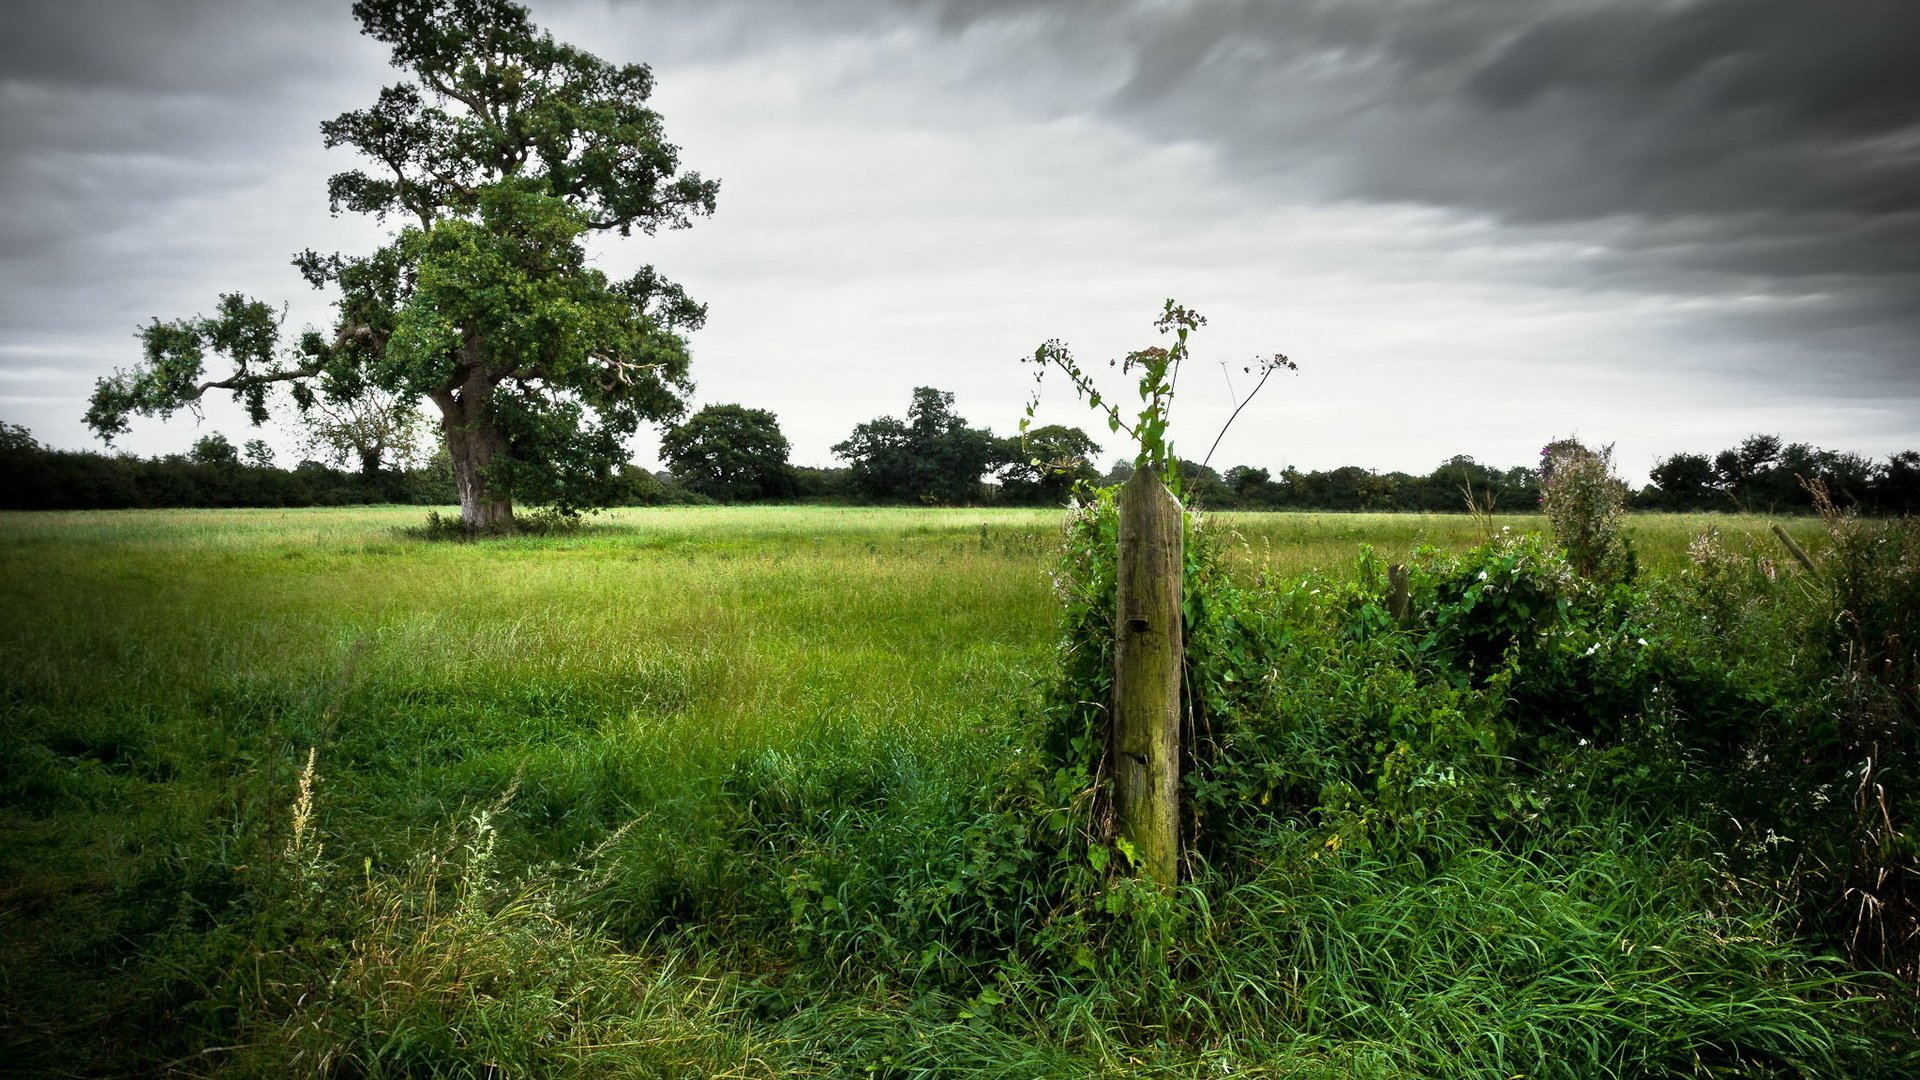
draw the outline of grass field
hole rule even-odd
[[[921,852],[955,840],[939,832],[990,794],[997,763],[1050,673],[1059,611],[1050,584],[1061,523],[1058,511],[689,507],[611,512],[575,533],[458,544],[411,538],[419,508],[0,515],[0,714],[0,996],[3,1070],[45,1075],[373,1073],[400,1075],[838,1073],[845,1046],[900,1038],[900,1017],[924,1006],[910,975],[851,974],[829,1013],[768,1006],[763,984],[804,967],[807,942],[768,939],[758,913],[770,905],[838,902],[809,883],[737,853],[784,805],[842,807],[859,829],[898,828],[891,840],[840,838],[838,852]],[[1345,573],[1363,543],[1395,561],[1422,543],[1456,551],[1481,539],[1464,516],[1224,514],[1212,519],[1237,574]],[[1086,1033],[1058,1043],[946,1018],[951,1061],[1003,1062],[1006,1075],[1174,1072],[1246,1059],[1205,1038],[1175,1046]],[[1705,524],[1772,552],[1765,518],[1638,517],[1629,528],[1644,567],[1673,568]],[[1415,1075],[1326,1051],[1326,1074]],[[329,1058],[321,1032],[357,1031],[358,1064]],[[465,949],[506,966],[446,972],[439,964]],[[861,1060],[938,1059],[904,1044]],[[550,1049],[519,1064],[477,1046]],[[480,1015],[458,1004],[474,994],[507,1003]]]

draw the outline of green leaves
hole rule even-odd
[[[650,268],[617,285],[587,264],[583,237],[592,231],[681,228],[713,211],[718,184],[682,171],[658,115],[646,106],[653,79],[643,64],[616,65],[561,43],[534,26],[525,7],[505,0],[361,0],[352,7],[367,35],[392,47],[394,63],[412,79],[384,88],[369,107],[343,113],[320,126],[326,146],[358,149],[370,165],[334,175],[327,185],[332,210],[402,216],[408,227],[364,257],[300,253],[294,264],[314,287],[339,286],[338,318],[330,334],[308,331],[288,361],[275,361],[278,320],[267,306],[231,294],[215,317],[153,324],[144,330],[145,362],[99,384],[87,420],[104,438],[126,430],[128,415],[167,415],[213,388],[231,389],[257,423],[267,419],[267,392],[275,382],[294,382],[296,404],[352,400],[373,388],[440,407],[469,525],[510,526],[509,497],[550,499],[563,508],[598,505],[605,476],[625,461],[624,439],[644,421],[670,421],[683,412],[689,357],[680,332],[698,327],[705,311]],[[209,352],[227,358],[232,373],[208,379],[204,363]]]
[[[1030,359],[1036,365],[1035,390],[1027,405],[1023,432],[1037,410],[1041,385],[1048,368],[1059,369],[1090,408],[1104,415],[1110,432],[1126,432],[1136,443],[1135,469],[1150,469],[1163,477],[1176,494],[1180,494],[1180,466],[1169,437],[1170,415],[1180,367],[1187,357],[1189,335],[1207,322],[1200,314],[1169,299],[1154,326],[1161,333],[1174,335],[1171,348],[1152,346],[1131,352],[1108,366],[1119,366],[1123,373],[1137,373],[1135,389],[1142,406],[1129,424],[1120,409],[1108,402],[1087,370],[1082,368],[1065,345],[1056,339],[1042,344]],[[1280,353],[1260,362],[1262,377],[1260,384],[1235,408],[1229,426],[1274,371],[1296,366]]]
[[[773,413],[736,404],[709,405],[663,434],[660,453],[680,480],[693,491],[724,502],[738,502],[791,495],[794,475],[788,461],[790,447]]]
[[[140,331],[144,363],[97,381],[85,421],[105,442],[128,430],[130,415],[167,417],[182,407],[191,407],[208,389],[229,389],[257,425],[267,419],[266,390],[273,383],[307,377],[318,372],[312,366],[293,368],[275,359],[281,315],[270,306],[237,293],[222,294],[216,314],[166,322],[155,319]],[[209,351],[227,358],[233,373],[220,379],[208,379],[204,365]]]
[[[893,417],[881,417],[856,427],[850,437],[832,448],[834,454],[849,462],[856,487],[869,498],[939,505],[966,505],[978,499],[982,475],[1003,462],[1006,447],[989,430],[972,428],[952,410],[954,394],[929,387],[917,387],[905,422]]]

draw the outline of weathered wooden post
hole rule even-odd
[[[1132,845],[1147,876],[1165,885],[1176,882],[1178,871],[1178,812],[1180,704],[1183,655],[1182,596],[1184,563],[1182,507],[1153,469],[1141,467],[1125,485],[1118,496],[1118,554],[1114,697],[1110,754],[1114,772],[1114,807],[1118,834]]]
[[[1771,531],[1782,543],[1799,564],[1817,579],[1822,577],[1819,569],[1804,549],[1790,537],[1778,523],[1771,525]]]
[[[1403,627],[1407,625],[1410,613],[1410,572],[1407,566],[1400,564],[1392,564],[1386,569],[1389,588],[1388,599],[1389,612],[1396,625]]]

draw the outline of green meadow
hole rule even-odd
[[[1852,973],[1818,937],[1797,930],[1780,890],[1734,888],[1725,845],[1703,833],[1696,807],[1636,809],[1633,802],[1672,777],[1641,775],[1641,796],[1586,801],[1509,770],[1483,789],[1528,811],[1430,813],[1404,849],[1378,823],[1400,803],[1340,818],[1327,800],[1286,812],[1285,782],[1212,795],[1262,812],[1225,811],[1213,862],[1173,899],[1090,900],[1081,855],[1059,856],[1034,821],[1073,804],[1052,785],[1041,726],[1060,695],[1062,513],[1003,509],[673,508],[608,512],[573,532],[459,543],[420,539],[418,508],[16,514],[0,516],[0,1020],[0,1071],[52,1076],[1095,1076],[1431,1076],[1902,1075],[1915,1053],[1876,976]],[[1453,559],[1501,530],[1537,532],[1537,517],[1222,514],[1207,518],[1223,577],[1260,619],[1302,618],[1311,596],[1363,588],[1362,545],[1389,561]],[[1295,629],[1282,660],[1256,660],[1277,710],[1379,709],[1398,694],[1448,716],[1474,716],[1476,686],[1434,687],[1341,667],[1339,631]],[[1684,577],[1689,543],[1709,524],[1769,582],[1786,559],[1762,517],[1639,516],[1627,528],[1647,580]],[[1398,739],[1433,748],[1452,738],[1437,721]],[[1786,526],[1811,545],[1821,524],[1803,518]],[[1582,782],[1621,783],[1597,763]]]

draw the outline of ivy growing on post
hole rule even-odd
[[[1050,368],[1064,372],[1083,401],[1105,415],[1110,431],[1129,434],[1138,447],[1133,474],[1115,499],[1117,545],[1112,632],[1113,674],[1104,762],[1110,782],[1114,846],[1147,879],[1167,886],[1178,880],[1180,853],[1180,782],[1186,628],[1184,594],[1186,520],[1179,497],[1179,464],[1169,436],[1170,416],[1181,366],[1187,357],[1189,336],[1207,321],[1196,312],[1169,299],[1155,325],[1173,343],[1134,351],[1112,364],[1135,378],[1141,409],[1130,418],[1106,396],[1060,340],[1047,341],[1034,352],[1036,389],[1019,428],[1026,437],[1037,409],[1040,386]],[[1287,357],[1278,354],[1258,362],[1262,374],[1255,395],[1275,370],[1295,367]],[[1241,401],[1229,419],[1230,425],[1247,402]]]

